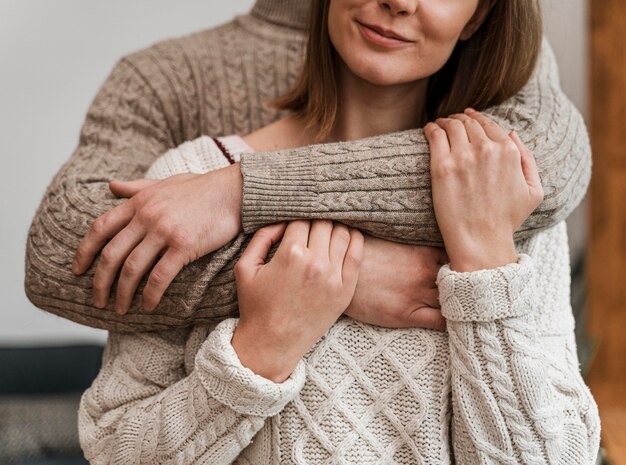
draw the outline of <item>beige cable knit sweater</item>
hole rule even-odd
[[[116,65],[90,107],[77,148],[51,182],[33,220],[26,245],[25,286],[27,297],[38,307],[83,324],[119,331],[154,330],[215,322],[238,313],[232,267],[245,237],[242,233],[227,246],[188,265],[176,278],[153,315],[141,312],[140,298],[146,280],[139,285],[128,315],[120,316],[113,311],[113,301],[104,311],[93,306],[91,297],[94,266],[81,277],[71,273],[71,263],[78,243],[96,217],[123,201],[110,194],[107,182],[112,179],[133,179],[142,176],[153,161],[167,150],[201,135],[245,134],[274,120],[279,115],[264,102],[285,92],[294,81],[302,58],[304,28],[309,0],[258,0],[251,13],[217,28],[166,41],[127,56]],[[442,245],[431,206],[428,145],[420,129],[365,140],[242,157],[244,179],[242,221],[246,235],[270,222],[302,217],[335,219],[379,237],[407,243]],[[589,145],[583,119],[559,88],[558,73],[551,49],[545,42],[535,75],[517,97],[488,111],[502,126],[515,129],[537,157],[546,199],[517,233],[518,239],[561,222],[580,201],[589,182],[591,161]]]
[[[551,464],[578,465],[595,463],[599,440],[598,410],[579,373],[569,296],[569,258],[565,222],[518,243],[520,262],[491,270],[459,274],[444,266],[438,276],[442,310],[449,323],[447,334],[421,329],[387,330],[342,317],[307,355],[287,381],[277,385],[242,366],[230,343],[237,319],[228,319],[215,326],[132,334],[110,333],[102,368],[94,384],[82,397],[79,415],[80,440],[87,457],[94,464],[130,464],[185,463],[277,465],[294,464]],[[204,136],[166,153],[151,166],[146,178],[162,178],[182,172],[203,172],[230,164],[211,138]],[[237,161],[243,150],[231,139],[222,139]]]

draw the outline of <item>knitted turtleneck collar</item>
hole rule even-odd
[[[311,0],[257,0],[252,10],[252,14],[270,22],[284,26],[300,29],[306,28]]]

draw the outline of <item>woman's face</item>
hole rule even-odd
[[[347,66],[354,74],[371,83],[384,86],[413,82],[433,75],[446,63],[459,39],[467,39],[477,28],[478,16],[482,16],[477,11],[480,0],[330,0],[328,24],[330,40]]]

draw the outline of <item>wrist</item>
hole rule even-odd
[[[473,238],[460,242],[455,243],[450,248],[446,247],[450,263],[451,270],[461,272],[468,272],[498,268],[507,264],[518,262],[518,256],[512,236],[507,236],[501,239],[493,237],[489,240],[484,241]]]
[[[240,168],[240,163],[237,162],[226,168],[228,170],[229,178],[227,186],[228,186],[230,193],[229,211],[238,226],[238,231],[242,232],[242,218],[243,188],[243,177]]]
[[[231,343],[241,363],[244,367],[248,368],[258,375],[263,377],[276,383],[282,383],[289,377],[297,365],[299,358],[292,356],[284,350],[281,350],[281,346],[276,339],[266,338],[257,331],[251,330],[244,326],[238,324],[234,332]]]
[[[223,191],[223,195],[222,200],[224,209],[225,221],[228,217],[228,223],[237,229],[236,234],[242,231],[241,221],[241,207],[243,195],[243,179],[239,167],[239,163],[235,163],[227,167],[217,171],[210,171],[204,175],[211,178],[209,182],[217,183]],[[218,173],[220,177],[216,180],[212,176]]]

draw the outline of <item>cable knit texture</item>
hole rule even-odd
[[[442,244],[432,209],[428,145],[420,129],[363,140],[241,157],[244,184],[242,215],[244,231],[227,246],[186,266],[177,276],[154,313],[142,313],[140,297],[147,278],[140,282],[128,314],[122,317],[113,311],[113,298],[105,310],[94,307],[91,296],[95,264],[81,277],[70,272],[75,249],[95,218],[124,201],[110,194],[108,180],[140,178],[160,154],[200,135],[245,134],[282,116],[265,104],[272,98],[284,94],[296,80],[303,56],[304,28],[309,0],[258,0],[251,13],[222,26],[156,44],[120,59],[91,105],[82,129],[78,147],[51,182],[33,219],[26,244],[25,287],[27,296],[35,306],[85,325],[119,331],[155,330],[216,322],[238,314],[232,265],[248,235],[264,224],[297,217],[336,219],[381,238],[415,244]],[[515,129],[537,158],[545,194],[544,202],[515,235],[519,239],[560,223],[579,202],[588,186],[591,161],[589,143],[581,115],[561,91],[554,55],[545,42],[535,74],[518,96],[488,111],[503,127]]]
[[[519,263],[471,273],[457,273],[444,266],[438,276],[443,314],[448,318],[448,334],[421,329],[392,330],[366,325],[343,316],[304,357],[288,381],[277,385],[242,367],[230,343],[237,319],[227,319],[214,327],[203,327],[136,334],[110,333],[101,372],[82,399],[79,414],[80,441],[87,457],[93,464],[190,463],[255,465],[414,464],[530,464],[593,465],[599,444],[599,420],[596,404],[580,376],[573,335],[574,326],[569,301],[569,255],[565,222],[516,244],[521,256]],[[193,166],[220,166],[225,158],[212,139],[201,139],[169,151],[152,165],[146,177],[172,175]],[[220,140],[232,152],[234,138]],[[174,165],[181,171],[167,171]]]

